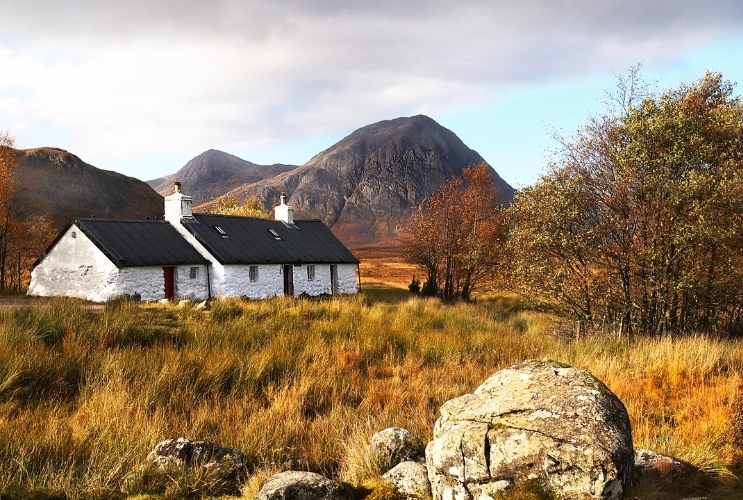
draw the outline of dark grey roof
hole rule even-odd
[[[206,264],[207,262],[168,222],[151,220],[117,220],[90,218],[80,218],[72,222],[118,267],[186,265],[193,264]]]
[[[300,220],[289,226],[280,221],[245,217],[204,214],[194,214],[193,218],[183,218],[182,223],[196,238],[221,264],[300,263],[359,263],[358,259],[341,243],[321,220]],[[276,232],[277,238],[271,231]],[[216,228],[220,228],[223,234]]]

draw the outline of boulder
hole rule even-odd
[[[557,362],[530,360],[500,371],[489,378],[473,393],[445,402],[435,425],[433,439],[425,450],[433,498],[461,500],[495,498],[498,493],[516,486],[534,485],[567,499],[620,499],[630,483],[633,471],[634,459],[630,421],[624,405],[604,384],[587,372]]]
[[[315,473],[298,471],[287,471],[275,475],[269,478],[258,493],[256,500],[353,500],[353,489],[347,484],[329,479]]]
[[[391,427],[375,433],[372,437],[370,447],[371,453],[374,458],[381,467],[381,472],[386,472],[395,466],[406,461],[425,461],[425,446],[421,440],[415,435],[406,429],[398,427]]]
[[[223,447],[217,444],[205,441],[199,441],[193,442],[185,438],[181,437],[176,439],[168,439],[159,443],[155,447],[148,455],[146,459],[148,464],[163,469],[190,467],[204,467],[213,477],[221,479],[236,479],[244,473],[245,469],[243,453],[239,450]]]
[[[404,461],[394,467],[382,476],[382,479],[394,485],[396,490],[403,498],[413,500],[424,500],[431,499],[431,489],[426,466],[420,462]]]

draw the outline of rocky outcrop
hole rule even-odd
[[[405,499],[416,500],[427,500],[431,498],[431,489],[426,466],[422,462],[404,461],[394,467],[382,476],[383,480],[393,484],[398,494]]]
[[[425,461],[425,446],[421,440],[415,435],[403,428],[397,427],[391,427],[378,432],[371,437],[370,449],[373,457],[380,466],[382,472],[386,472],[402,462],[409,461]]]
[[[353,490],[349,485],[323,477],[322,475],[310,472],[292,471],[287,471],[275,475],[268,479],[258,493],[256,500],[353,500]]]
[[[452,499],[463,500],[496,497],[497,493],[519,484],[534,482],[564,498],[591,499],[620,499],[631,481],[634,462],[630,421],[624,405],[607,387],[589,373],[552,361],[528,361],[495,373],[474,392],[449,401],[443,405],[434,429],[434,435],[426,450],[428,472],[434,499]]]

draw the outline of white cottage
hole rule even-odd
[[[214,297],[264,298],[281,295],[297,296],[305,294],[313,296],[356,293],[359,260],[344,246],[320,220],[294,220],[292,211],[282,194],[281,204],[275,208],[276,220],[208,214],[192,213],[192,198],[180,193],[180,184],[176,183],[175,192],[165,198],[165,221],[120,221],[96,219],[77,219],[61,233],[35,265],[28,294],[41,296],[68,295],[95,301],[104,301],[121,294],[139,294],[143,300],[182,298],[204,299]]]
[[[179,296],[203,300],[209,295],[206,278],[208,261],[186,242],[171,225],[164,221],[145,220],[141,221],[87,218],[76,219],[66,227],[33,266],[28,294],[36,296],[73,296],[100,303],[121,294],[139,294],[143,300],[154,300]]]

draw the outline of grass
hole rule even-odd
[[[434,299],[420,299],[393,289],[366,284],[362,295],[320,301],[277,299],[252,302],[218,301],[212,311],[119,301],[94,312],[78,299],[55,299],[44,305],[0,310],[0,498],[119,498],[126,481],[158,441],[173,437],[209,440],[244,451],[250,472],[242,494],[251,499],[268,476],[286,469],[310,470],[346,480],[363,489],[379,472],[366,450],[371,434],[389,426],[404,426],[428,442],[441,403],[474,389],[493,372],[528,358],[551,358],[591,371],[621,398],[630,413],[636,447],[649,448],[678,457],[713,474],[690,493],[711,493],[709,498],[739,495],[733,473],[737,454],[728,425],[743,369],[743,341],[699,337],[675,340],[640,339],[632,343],[607,337],[567,338],[554,334],[559,329],[555,317],[531,309],[517,297],[500,296],[470,304],[444,304]],[[678,499],[679,484],[662,486],[639,485],[632,494],[637,498]],[[189,485],[202,479],[174,482],[165,498],[198,496]]]

